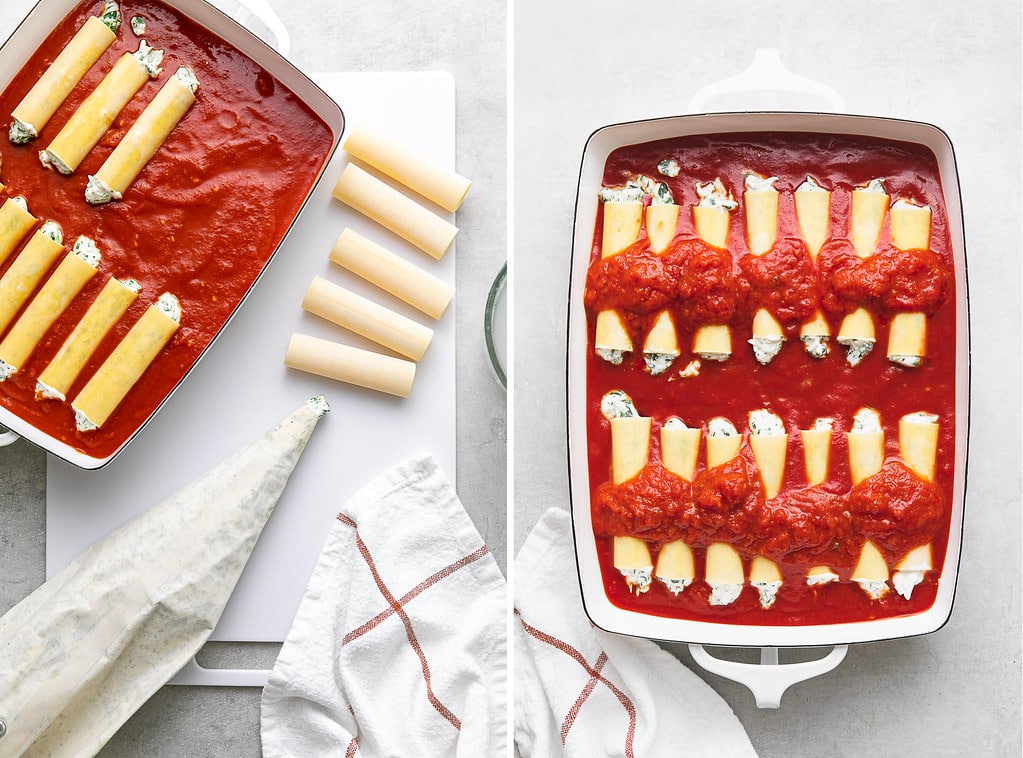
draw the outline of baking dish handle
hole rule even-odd
[[[275,42],[273,46],[281,56],[287,57],[290,50],[291,41],[289,32],[279,17],[266,0],[236,0],[239,7],[232,17],[244,26],[250,16],[254,16],[266,26],[273,35]]]
[[[758,708],[778,708],[783,694],[792,685],[830,672],[844,660],[849,645],[837,645],[823,658],[810,661],[785,664],[778,663],[778,647],[761,648],[761,663],[755,664],[731,661],[713,657],[701,644],[689,644],[689,650],[696,663],[706,670],[744,685],[753,692]]]
[[[9,430],[4,427],[0,426],[0,447],[5,447],[17,441],[21,437],[16,433]]]
[[[688,113],[705,113],[723,109],[721,103],[743,103],[743,109],[764,110],[826,110],[837,113],[847,112],[844,100],[834,89],[824,84],[796,74],[785,67],[780,58],[779,51],[774,48],[757,48],[752,64],[744,71],[736,75],[706,86],[697,92],[689,102]]]

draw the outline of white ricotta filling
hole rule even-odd
[[[623,390],[611,390],[602,397],[601,404],[601,412],[604,417],[609,420],[613,418],[629,418],[639,416],[631,399]]]
[[[680,373],[680,376],[686,378],[690,378],[698,376],[701,368],[701,364],[699,360],[691,360]]]
[[[746,190],[753,191],[761,191],[770,189],[774,189],[773,184],[778,180],[778,176],[766,177],[750,172],[746,173],[744,182]]]
[[[48,149],[45,149],[39,152],[39,159],[44,167],[53,169],[64,175],[70,175],[73,170],[55,154]]]
[[[695,186],[697,194],[700,198],[698,205],[706,207],[719,207],[729,210],[733,210],[738,207],[738,203],[734,199],[728,192],[719,178],[717,178],[713,181],[706,184],[700,184],[698,181]]]
[[[707,352],[701,352],[697,354],[705,360],[719,362],[723,362],[729,359],[731,353]]]
[[[771,607],[775,601],[782,582],[780,581],[769,581],[765,582],[759,581],[750,582],[757,590],[759,594],[759,603],[762,608],[767,609]]]
[[[824,335],[803,335],[801,338],[805,351],[812,357],[820,359],[826,357],[829,353],[828,336]]]
[[[101,257],[100,252],[96,244],[92,239],[85,236],[80,236],[76,241],[72,250],[74,255],[93,268],[98,268]]]
[[[795,192],[825,192],[826,190],[818,184],[816,180],[812,176],[808,175],[805,181],[798,186]]]
[[[644,362],[648,371],[652,375],[659,375],[665,372],[672,364],[679,353],[663,353],[653,352],[651,353],[644,353]]]
[[[92,205],[98,205],[107,203],[113,200],[120,200],[122,197],[122,193],[115,191],[107,184],[102,180],[93,175],[89,175],[85,191],[85,197],[88,203]]]
[[[18,368],[1,359],[0,360],[0,382],[4,381],[17,372]]]
[[[66,400],[65,395],[54,388],[42,382],[37,380],[35,390],[36,399],[54,399],[62,401]]]
[[[811,575],[808,574],[806,578],[806,584],[809,586],[813,586],[827,584],[838,580],[839,576],[831,571],[824,573],[824,572]]]
[[[815,419],[812,429],[816,431],[833,431],[834,423],[834,419],[830,417],[822,417]]]
[[[755,358],[762,365],[767,365],[779,354],[784,341],[784,337],[772,336],[755,336],[748,341],[752,346]]]
[[[874,433],[882,431],[879,413],[874,409],[867,407],[862,407],[854,415],[853,420],[852,433]]]
[[[742,588],[742,584],[707,582],[712,590],[709,601],[711,605],[728,605],[735,601],[741,592]]]
[[[658,164],[657,169],[660,174],[673,178],[678,176],[680,172],[680,165],[675,159],[663,159]]]
[[[38,135],[37,131],[33,125],[16,118],[12,117],[12,120],[9,131],[9,140],[15,144],[24,144],[36,138]]]
[[[856,580],[861,587],[872,599],[877,600],[884,596],[888,590],[888,586],[885,580]]]
[[[892,582],[897,593],[908,600],[910,599],[914,588],[923,581],[925,571],[921,570],[901,570],[895,572],[892,578]]]
[[[670,578],[662,577],[658,576],[657,579],[676,597],[688,587],[692,580],[687,578],[686,579]]]
[[[839,342],[847,348],[847,361],[850,366],[857,366],[871,351],[875,343],[875,339],[849,338],[839,338]]]
[[[913,368],[919,367],[922,362],[922,356],[906,355],[889,355],[888,358],[890,362],[906,367]]]
[[[784,424],[779,416],[765,409],[760,409],[749,412],[749,425],[750,429],[753,434],[766,436],[773,435],[781,435],[785,434]]]
[[[652,583],[652,567],[646,567],[644,568],[638,568],[620,569],[620,572],[625,579],[627,586],[638,595],[647,591]]]
[[[621,365],[624,358],[624,351],[612,348],[596,348],[595,351],[600,358],[614,365]]]

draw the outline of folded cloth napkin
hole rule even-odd
[[[263,758],[335,756],[452,756],[472,758],[505,754],[507,740],[506,583],[497,565],[443,473],[431,457],[421,456],[399,465],[365,486],[344,506],[330,532],[292,626],[261,697],[261,737]]]
[[[579,591],[569,515],[565,510],[551,507],[537,523],[515,560],[515,683],[515,744],[524,758],[619,756],[650,758],[686,756],[722,758],[756,756],[748,736],[730,708],[713,689],[670,654],[650,640],[609,634],[594,627],[585,615]]]

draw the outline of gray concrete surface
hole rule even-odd
[[[504,3],[449,0],[412,4],[391,0],[376,0],[369,4],[335,3],[325,0],[269,0],[269,4],[285,21],[292,37],[291,60],[305,71],[449,71],[455,76],[457,169],[474,182],[470,201],[458,212],[457,289],[457,493],[502,567],[505,563],[507,526],[505,461],[507,432],[506,395],[491,374],[484,347],[483,312],[490,285],[506,260],[507,115],[506,104],[506,17]],[[260,690],[252,688],[163,687],[115,736],[100,755],[117,758],[222,756],[240,758],[259,755],[258,715]],[[6,611],[45,580],[45,454],[22,441],[0,451],[0,614]],[[238,645],[211,643],[199,657],[204,666],[266,668],[273,665],[277,644]],[[0,40],[5,39],[34,4],[31,0],[8,0],[0,5]],[[213,4],[229,12],[237,6],[230,0],[215,0]]]
[[[790,689],[778,711],[759,711],[743,686],[697,670],[731,704],[764,758],[812,756],[1016,756],[1020,754],[1020,217],[1020,6],[1014,3],[929,1],[832,3],[815,1],[710,3],[516,0],[514,18],[514,247],[515,379],[513,393],[515,547],[547,507],[568,505],[565,423],[565,321],[575,193],[582,150],[589,133],[604,124],[683,113],[698,88],[747,68],[756,47],[776,47],[790,70],[826,83],[843,95],[850,113],[895,116],[934,123],[946,130],[955,146],[964,204],[972,317],[972,415],[965,534],[955,609],[946,627],[928,637],[854,646],[835,672]],[[686,664],[693,665],[686,649],[669,646]]]

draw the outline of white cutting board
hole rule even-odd
[[[47,467],[46,571],[51,577],[99,537],[163,499],[263,433],[314,394],[324,393],[332,409],[319,425],[266,528],[211,639],[222,641],[284,641],[322,546],[341,506],[358,488],[393,465],[421,452],[432,453],[453,483],[455,471],[455,302],[437,322],[328,261],[328,253],[346,225],[454,284],[454,245],[439,262],[333,199],[330,193],[349,156],[339,147],[297,223],[258,284],[207,354],[145,429],[105,469],[84,472],[50,455]],[[435,336],[419,366],[409,398],[401,399],[287,369],[282,362],[293,331],[386,352],[357,336],[302,311],[301,300],[314,275],[320,275],[435,328]],[[365,119],[445,165],[454,168],[454,80],[447,72],[407,73],[313,74],[313,78],[339,103],[346,118],[346,130]]]

